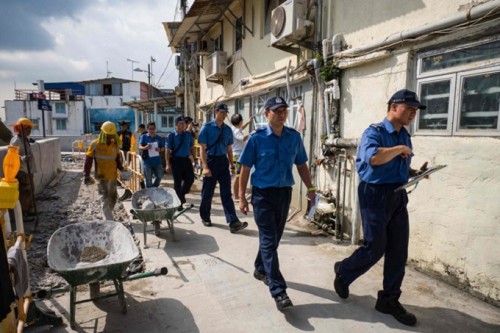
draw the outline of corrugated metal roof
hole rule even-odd
[[[213,26],[219,22],[231,4],[234,0],[195,0],[182,22],[169,22],[163,23],[165,29],[170,43],[170,47],[177,49],[181,48],[184,41],[189,40],[193,41],[201,39]]]

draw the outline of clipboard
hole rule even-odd
[[[416,184],[427,176],[428,176],[446,167],[448,165],[437,165],[433,167],[431,167],[426,170],[421,174],[413,177],[409,179],[409,181],[405,184],[399,187],[394,191],[396,192],[405,189],[411,186]]]

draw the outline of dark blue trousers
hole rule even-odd
[[[229,169],[229,162],[226,155],[220,155],[222,156],[208,157],[208,166],[212,174],[212,177],[204,177],[201,194],[201,201],[199,210],[200,212],[200,217],[204,220],[210,220],[212,200],[217,182],[219,183],[220,189],[220,195],[227,223],[238,221],[235,209],[235,206],[231,196],[231,177]]]
[[[172,169],[172,173],[174,181],[174,189],[182,204],[186,203],[185,195],[189,192],[194,181],[194,174],[193,167],[191,161],[188,157],[171,157],[169,161]]]
[[[269,288],[273,298],[288,288],[279,268],[279,262],[277,249],[285,227],[291,200],[292,191],[292,187],[285,187],[277,188],[275,187],[262,189],[254,186],[252,189],[252,203],[254,212],[254,216],[259,232],[259,250],[256,257],[254,265],[257,270],[265,273],[269,279]]]
[[[358,188],[358,193],[362,219],[364,239],[364,245],[360,247],[349,257],[343,260],[340,266],[340,276],[345,283],[350,284],[367,271],[385,255],[384,269],[383,290],[379,292],[379,297],[390,297],[399,298],[408,254],[409,226],[407,206],[408,200],[406,191],[393,192],[401,184],[384,184],[378,185],[361,182]]]

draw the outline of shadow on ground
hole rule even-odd
[[[399,323],[391,316],[377,312],[374,308],[376,301],[375,297],[369,296],[359,296],[351,294],[347,300],[340,300],[334,291],[300,283],[287,281],[288,288],[314,295],[332,302],[295,305],[290,311],[285,312],[286,320],[296,328],[305,331],[315,331],[309,320],[313,318],[332,318],[373,323],[382,323],[392,329],[405,330],[415,332],[500,332],[500,325],[491,324],[454,309],[439,307],[425,307],[410,305],[405,305],[406,309],[416,315],[418,321],[416,327],[409,327]]]

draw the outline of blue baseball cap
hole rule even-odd
[[[412,107],[415,107],[419,109],[426,109],[426,105],[423,104],[419,101],[416,93],[412,91],[406,89],[402,89],[393,94],[393,95],[388,102],[389,106],[391,104],[406,104]]]
[[[264,107],[265,110],[270,109],[270,110],[274,110],[280,107],[288,107],[288,105],[282,97],[278,96],[274,97],[272,97],[267,100]]]
[[[217,111],[228,112],[229,110],[227,104],[226,104],[220,103],[222,104],[218,104],[215,109]]]
[[[185,117],[181,115],[181,116],[176,117],[175,120],[175,124],[177,124],[179,122],[185,122]]]

